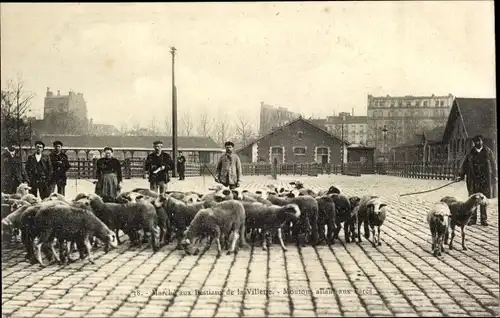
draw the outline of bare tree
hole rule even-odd
[[[187,112],[183,113],[181,121],[182,123],[182,132],[184,136],[190,136],[192,132],[193,126],[193,124],[191,116],[189,113],[190,112]]]
[[[238,143],[239,141],[240,146],[246,145],[250,140],[253,136],[253,129],[252,125],[249,121],[245,116],[240,115],[237,120],[236,131],[236,135]]]
[[[218,142],[216,143],[222,144],[227,141],[227,140],[230,136],[231,126],[227,118],[226,114],[219,114],[215,124],[214,140]]]
[[[152,117],[149,129],[148,129],[150,134],[155,135],[157,135],[159,132],[157,124],[156,118],[153,114],[153,117]]]
[[[23,82],[21,78],[18,78],[17,82],[8,81],[5,89],[1,89],[1,114],[2,136],[2,144],[12,143],[16,143],[21,146],[23,142],[31,139],[31,131],[28,116],[30,109],[32,100],[35,96],[35,94],[25,90]]]
[[[199,113],[198,120],[197,132],[199,136],[203,136],[206,137],[210,136],[213,124],[213,120],[210,115],[210,113],[205,106],[200,111]]]
[[[137,122],[134,122],[129,132],[130,134],[131,135],[136,136],[140,136],[142,134],[142,130],[143,130],[139,122],[135,121]]]
[[[122,135],[128,135],[129,131],[128,126],[126,122],[123,122],[120,127],[120,131]]]

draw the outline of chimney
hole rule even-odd
[[[48,97],[52,96],[52,93],[50,92],[50,88],[48,87],[47,86],[46,97]]]
[[[60,90],[57,91],[57,96],[60,96]]]
[[[354,116],[354,108],[352,108],[352,116]]]

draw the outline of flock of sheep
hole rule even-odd
[[[105,202],[95,194],[80,193],[72,201],[55,192],[42,201],[28,192],[30,187],[22,183],[14,195],[2,194],[2,241],[9,242],[20,233],[28,260],[43,266],[42,251],[50,262],[55,260],[61,263],[71,262],[71,251],[77,250],[82,260],[86,258],[93,264],[91,249],[103,244],[105,252],[121,244],[119,234],[120,229],[128,236],[132,247],[150,242],[153,251],[157,252],[161,246],[169,244],[172,239],[176,239],[176,249],[182,249],[188,254],[198,254],[205,241],[203,252],[209,249],[215,239],[218,258],[225,249],[230,254],[248,246],[247,240],[253,241],[260,239],[264,251],[275,238],[279,241],[282,249],[286,251],[285,241],[294,241],[298,245],[334,244],[343,225],[345,242],[362,242],[361,233],[362,224],[365,238],[370,239],[373,246],[381,246],[380,229],[388,214],[388,206],[381,197],[369,195],[361,197],[345,195],[338,187],[333,186],[318,193],[304,187],[301,182],[292,182],[289,189],[271,186],[252,192],[239,189],[231,190],[221,186],[209,189],[207,193],[169,191],[159,194],[146,189],[137,189],[121,193],[114,204]],[[476,207],[487,202],[483,194],[471,195],[465,203],[446,196],[428,212],[427,219],[432,237],[432,251],[436,257],[444,250],[443,245],[448,239],[448,228],[452,230],[449,248],[452,249],[455,225],[462,228],[462,245],[465,250],[464,229]],[[59,254],[55,251],[58,244]]]

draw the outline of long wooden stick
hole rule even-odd
[[[455,180],[453,181],[448,183],[444,185],[437,188],[436,188],[429,190],[418,192],[408,193],[404,194],[400,194],[400,197],[405,196],[411,195],[418,194],[426,193],[435,191],[448,186],[455,183],[460,182],[460,181]]]

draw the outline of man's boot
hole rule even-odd
[[[477,208],[473,213],[467,225],[476,225],[477,221],[477,211],[478,213]]]
[[[484,226],[488,226],[487,219],[487,206],[483,205],[485,206],[480,206],[480,211],[481,225]]]

